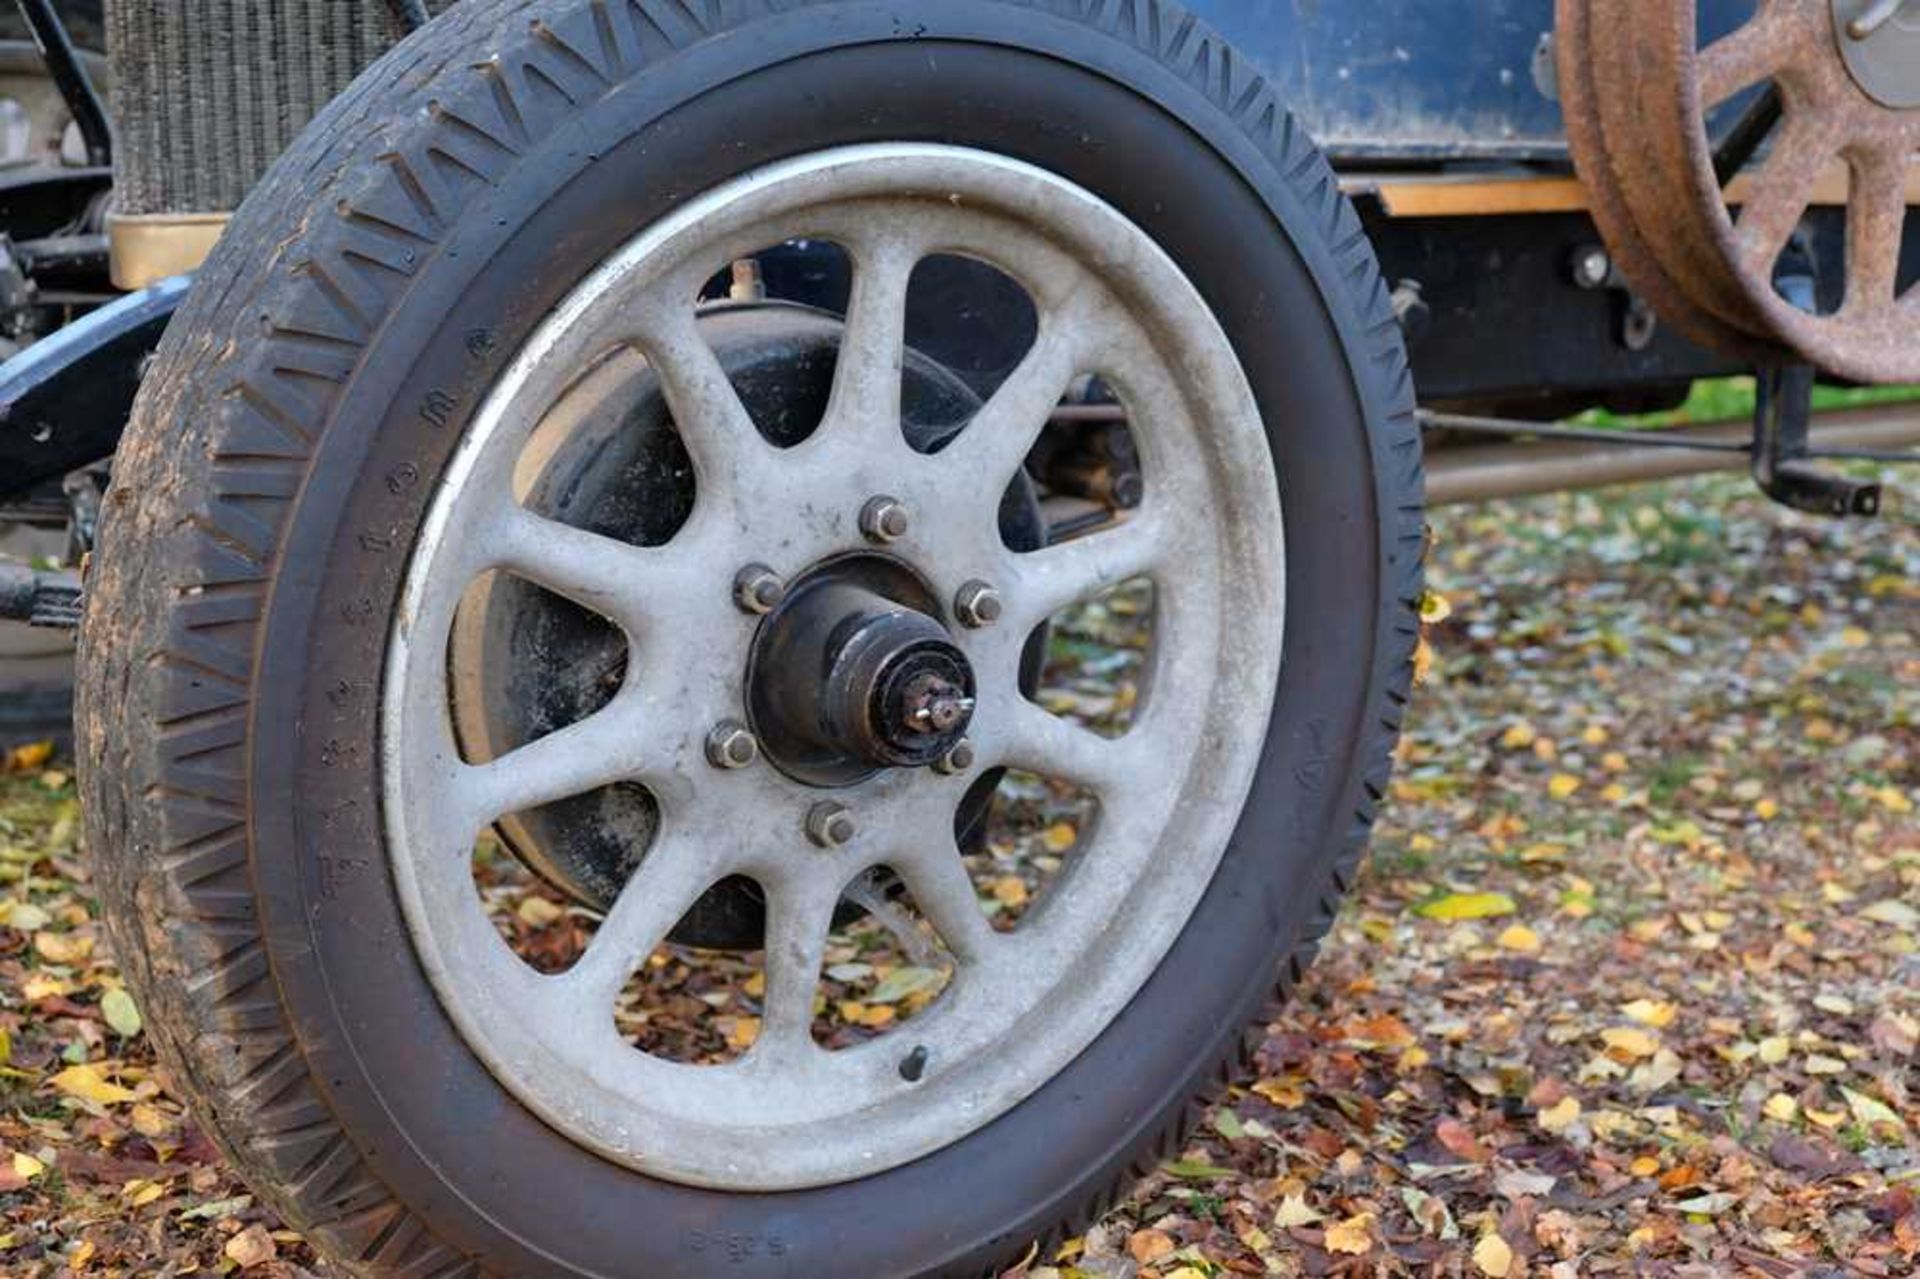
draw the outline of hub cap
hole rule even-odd
[[[747,680],[748,705],[770,759],[791,777],[823,786],[848,786],[888,767],[917,768],[941,760],[966,733],[976,704],[975,676],[966,656],[936,617],[932,596],[905,566],[860,556],[827,564],[792,589],[755,636]]]
[[[1005,1112],[1066,1066],[1124,1007],[1164,957],[1212,878],[1251,784],[1279,675],[1283,553],[1276,481],[1257,406],[1225,335],[1192,285],[1141,230],[1084,190],[1034,168],[981,152],[904,143],[826,151],[759,171],[699,198],[620,249],[564,302],[518,353],[462,438],[416,544],[384,674],[382,752],[388,849],[416,948],[450,1017],[506,1089],[578,1144],[655,1176],[711,1187],[772,1190],[841,1182],[893,1167],[949,1144]],[[463,592],[487,570],[509,570],[602,615],[624,632],[629,654],[621,687],[595,714],[483,764],[464,762],[452,726],[448,637]],[[656,369],[698,480],[691,515],[663,545],[638,547],[548,520],[517,501],[514,468],[529,438],[570,387],[624,352]],[[617,783],[643,784],[659,806],[658,828],[581,958],[562,974],[537,973],[505,946],[476,898],[467,861],[475,837],[504,816]],[[853,291],[829,403],[819,428],[792,448],[772,447],[750,421],[694,321],[699,286],[738,257],[796,238],[833,240],[852,259]],[[703,892],[731,875],[756,880],[768,900],[761,1032],[748,1053],[725,1066],[685,1065],[646,1055],[618,1035],[611,1011],[624,982]],[[1040,318],[1035,346],[959,435],[934,454],[909,448],[899,422],[905,291],[914,263],[935,252],[987,260],[1028,290]],[[898,1035],[827,1052],[808,1033],[827,935],[844,888],[881,864],[899,874],[955,959],[952,983]],[[1072,379],[1091,372],[1111,384],[1131,415],[1147,487],[1143,502],[1119,525],[1028,554],[1009,550],[998,525],[999,500]],[[954,841],[955,814],[971,782],[995,768],[1020,768],[1085,786],[1100,804],[1073,870],[1011,934],[987,922]],[[1048,713],[1019,693],[1025,641],[1056,611],[1139,575],[1154,579],[1154,636],[1140,703],[1124,736],[1104,738]],[[708,762],[713,726],[746,718],[767,759],[725,770]],[[764,564],[787,588],[764,616],[735,601],[735,574]],[[875,551],[861,513],[880,494],[912,513]]]

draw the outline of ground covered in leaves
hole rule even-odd
[[[1270,1023],[1255,1079],[1221,1097],[1187,1148],[1102,1223],[1016,1275],[1183,1279],[1224,1274],[1667,1275],[1908,1275],[1920,1270],[1920,815],[1920,488],[1895,489],[1879,523],[1831,525],[1770,508],[1733,480],[1714,479],[1436,514],[1430,669],[1369,869],[1299,999]],[[320,1264],[235,1181],[168,1088],[99,933],[65,764],[27,751],[0,780],[0,1274],[302,1273]],[[639,1045],[707,1059],[744,1051],[758,1030],[755,961],[665,946],[623,998],[618,1021]],[[881,1032],[935,999],[946,977],[938,948],[914,941],[911,917],[891,929],[852,923],[831,952],[815,1032],[827,1044]],[[1006,789],[973,867],[985,907],[1011,924],[1070,855],[1084,808],[1037,778]],[[1058,643],[1050,694],[1060,709],[1107,721],[1131,704],[1124,642],[1139,601],[1119,596]],[[593,921],[516,878],[506,858],[482,855],[477,880],[503,931],[543,966],[569,963]]]

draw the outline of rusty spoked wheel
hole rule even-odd
[[[1920,2],[1892,0],[1763,0],[1751,21],[1700,49],[1694,0],[1557,0],[1557,57],[1569,143],[1599,228],[1629,281],[1660,313],[1692,336],[1755,360],[1777,359],[1788,350],[1835,374],[1867,382],[1920,379],[1920,292],[1898,280],[1902,236],[1920,141]],[[1775,269],[1824,174],[1843,163],[1847,174],[1844,294],[1838,307],[1823,315],[1793,304],[1775,286]],[[1778,95],[1780,118],[1759,164],[1723,187],[1706,126],[1707,111],[1766,81]]]

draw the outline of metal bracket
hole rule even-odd
[[[1811,465],[1808,435],[1815,371],[1810,364],[1773,362],[1758,368],[1751,470],[1756,483],[1771,499],[1796,510],[1836,517],[1876,515],[1880,509],[1881,485],[1871,481],[1857,481]],[[1786,299],[1806,311],[1814,310],[1815,282],[1811,272],[1798,271],[1779,275],[1775,284]]]
[[[78,627],[81,613],[82,587],[80,575],[74,571],[42,571],[18,564],[0,563],[0,620],[22,621],[37,627],[73,629]]]
[[[1880,507],[1881,487],[1877,482],[1855,480],[1809,464],[1808,428],[1811,412],[1814,371],[1810,365],[1775,363],[1759,369],[1751,471],[1761,490],[1774,500],[1800,511],[1837,517],[1877,515]]]
[[[191,282],[178,276],[104,306],[38,342],[0,366],[0,501],[28,491],[41,482],[111,457],[124,428],[145,364]]]

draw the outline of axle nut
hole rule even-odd
[[[754,762],[759,752],[758,742],[753,733],[741,722],[734,720],[724,720],[715,726],[707,736],[706,753],[709,763],[715,768],[731,770],[746,767]]]
[[[905,535],[910,527],[910,519],[905,505],[895,498],[887,496],[875,496],[865,504],[860,514],[860,527],[864,537],[877,544],[890,543]]]
[[[766,615],[779,605],[784,598],[786,590],[785,582],[765,564],[753,563],[744,567],[736,574],[733,585],[735,602],[742,611],[756,615]]]
[[[965,627],[977,629],[993,625],[1002,615],[1004,606],[1000,595],[991,585],[983,581],[973,580],[964,584],[957,593],[954,606],[956,616]]]
[[[806,831],[811,841],[821,848],[830,849],[842,847],[853,839],[857,831],[857,825],[850,810],[839,802],[828,800],[815,803],[806,816]]]
[[[975,761],[975,751],[969,739],[963,738],[933,765],[936,772],[946,775],[956,775],[971,770]]]

